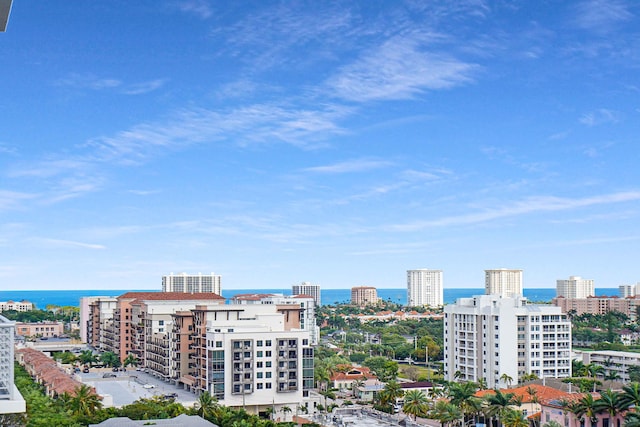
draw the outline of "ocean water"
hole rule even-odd
[[[37,308],[44,309],[47,305],[68,306],[78,306],[80,298],[86,296],[117,296],[134,290],[112,290],[26,290],[0,291],[0,301],[15,300],[13,301],[27,300],[35,304]],[[351,295],[350,289],[321,289],[321,301],[322,305],[349,302]],[[453,288],[444,290],[444,300],[445,304],[453,303],[458,298],[484,294],[484,288]],[[531,288],[523,290],[524,296],[535,302],[548,302],[555,297],[555,288]],[[400,304],[406,304],[407,298],[406,288],[378,288],[378,297]],[[274,293],[291,294],[291,288],[285,289],[223,289],[222,296],[228,298],[240,293]],[[595,288],[596,295],[618,296],[617,288]],[[151,291],[147,289],[139,291]]]

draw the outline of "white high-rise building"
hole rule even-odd
[[[502,269],[485,270],[485,294],[490,295],[499,295],[505,297],[520,297],[523,295],[522,270],[510,269],[500,268]]]
[[[556,291],[556,297],[575,298],[587,298],[591,296],[595,296],[594,284],[594,280],[590,279],[584,279],[578,276],[570,276],[568,280],[557,280]]]
[[[640,295],[640,282],[635,285],[620,285],[619,288],[619,296],[623,298],[632,297]]]
[[[407,300],[409,306],[430,306],[434,307],[443,305],[443,270],[418,269],[416,270],[407,270]]]
[[[510,385],[509,377],[516,384],[524,375],[534,374],[541,378],[565,378],[571,376],[571,324],[566,314],[562,313],[560,307],[532,304],[522,297],[513,298],[496,295],[481,295],[468,298],[459,298],[455,304],[446,305],[444,309],[444,361],[445,379],[451,381],[458,378],[463,381],[477,381],[483,378],[489,388],[503,388]]]
[[[213,273],[207,274],[198,273],[197,275],[193,275],[185,273],[175,274],[172,273],[162,277],[162,292],[169,292],[202,293],[214,293],[221,296],[221,276]]]
[[[292,286],[292,295],[307,295],[312,296],[314,300],[317,308],[321,305],[321,296],[320,285],[311,284],[310,282],[302,282],[301,284]]]
[[[23,413],[27,410],[25,401],[14,383],[14,349],[15,323],[0,315],[0,414],[8,414]]]

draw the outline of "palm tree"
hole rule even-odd
[[[134,353],[129,353],[125,359],[124,358],[123,364],[125,368],[130,365],[136,367],[138,366],[138,362],[137,358]]]
[[[493,394],[489,394],[485,397],[488,406],[487,411],[489,416],[495,419],[500,423],[506,410],[512,405],[516,405],[517,403],[514,393],[503,393],[499,390],[495,389]]]
[[[333,390],[324,390],[319,392],[324,398],[325,404],[324,406],[326,411],[328,412],[327,399],[330,399],[335,400],[336,398],[336,396]]]
[[[588,377],[589,377],[595,378],[600,375],[604,375],[605,370],[603,366],[596,364],[590,364],[585,366],[587,367],[586,368]]]
[[[625,418],[624,427],[640,427],[640,413],[636,412],[630,412],[625,415]]]
[[[422,415],[426,414],[428,408],[427,405],[427,398],[425,394],[421,391],[417,390],[410,390],[405,394],[404,399],[403,411],[408,414],[414,416],[414,420],[416,420],[418,415]]]
[[[379,398],[382,406],[388,405],[395,404],[397,399],[403,397],[404,393],[400,384],[395,381],[388,381],[381,392]]]
[[[196,410],[197,414],[203,418],[209,420],[213,417],[218,406],[216,399],[207,391],[205,391],[199,395],[197,400],[194,405]]]
[[[528,427],[529,423],[522,412],[512,409],[508,409],[504,411],[503,418],[503,423],[505,427]]]
[[[462,413],[457,406],[448,402],[444,400],[438,400],[429,416],[441,422],[442,427],[451,426],[458,423],[462,417]]]
[[[292,412],[292,409],[288,406],[284,406],[280,408],[283,414],[285,420],[286,422],[287,414]]]
[[[619,393],[612,391],[611,389],[600,392],[600,399],[595,400],[594,407],[596,413],[607,413],[612,421],[615,416],[616,416],[620,408],[619,399]]]
[[[580,377],[588,375],[587,374],[586,366],[582,361],[578,360],[572,360],[572,376],[576,377]]]
[[[618,399],[619,406],[623,411],[631,407],[640,408],[640,383],[633,383],[623,386],[623,390]]]
[[[476,415],[480,412],[481,400],[474,397],[474,396],[478,389],[477,383],[471,382],[464,383],[450,383],[449,392],[450,403],[455,404],[463,413],[465,423],[470,415]]]
[[[97,357],[96,357],[91,350],[83,350],[78,357],[78,359],[83,365],[87,365],[91,366],[96,362],[98,361]]]
[[[500,376],[500,380],[507,384],[507,388],[509,388],[513,381],[513,379],[512,377],[505,373],[504,373]]]
[[[121,364],[119,357],[114,353],[109,351],[105,352],[100,355],[100,361],[109,367],[119,367]]]
[[[99,409],[102,407],[101,399],[88,385],[81,385],[74,390],[74,394],[69,401],[73,413],[77,415],[91,416]]]
[[[597,411],[597,407],[594,399],[591,394],[587,393],[579,400],[569,405],[569,409],[580,419],[584,418],[584,417],[588,418],[592,427],[596,427],[597,416],[596,418]]]

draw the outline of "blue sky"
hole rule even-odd
[[[484,268],[523,268],[525,287],[554,287],[555,280],[574,275],[594,279],[598,288],[640,282],[637,266],[640,240],[640,95],[640,4],[630,1],[255,1],[164,0],[65,2],[15,0],[6,33],[0,33],[0,274],[4,289],[159,288],[161,276],[174,271],[221,273],[224,288],[283,288],[307,280],[330,289],[366,285],[389,288],[405,286],[407,268],[444,269],[445,287],[482,287]]]

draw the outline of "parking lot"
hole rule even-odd
[[[174,399],[186,406],[192,406],[196,399],[195,395],[176,386],[160,380],[142,371],[131,370],[114,372],[110,368],[93,369],[88,373],[76,373],[79,380],[86,384],[95,388],[98,394],[103,396],[110,395],[112,400],[112,406],[120,406],[129,404],[141,398],[150,398],[156,396],[163,396],[174,393],[178,396]],[[115,374],[115,377],[103,378],[106,374]],[[110,407],[108,397],[104,403]]]

